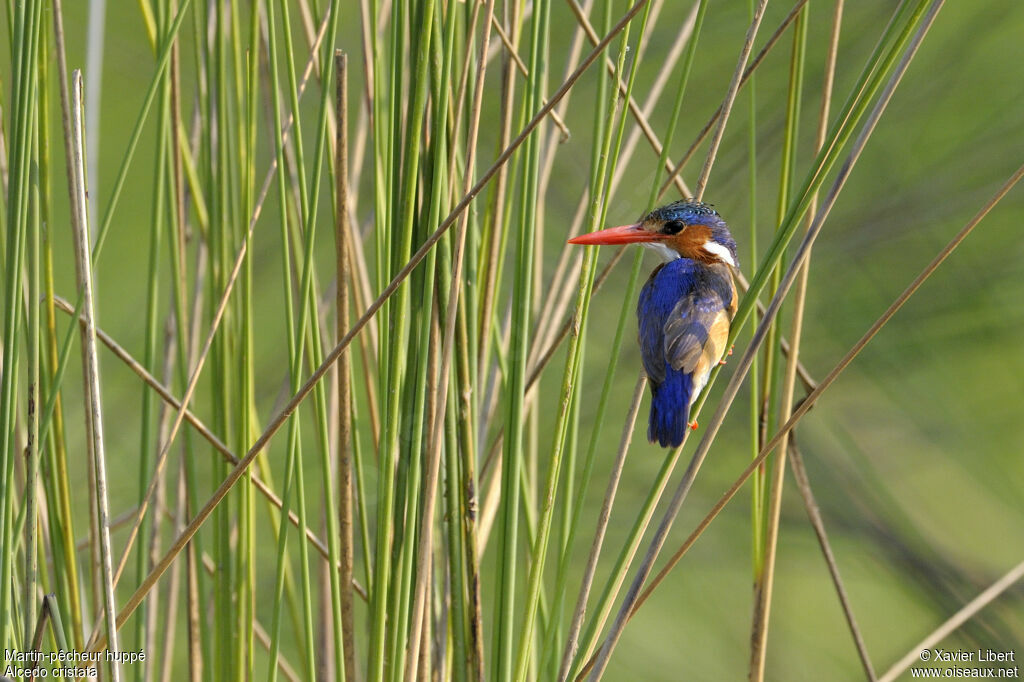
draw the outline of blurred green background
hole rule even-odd
[[[800,425],[798,438],[849,595],[875,667],[882,671],[1024,556],[1024,190],[1014,189],[873,341]],[[877,128],[814,247],[801,356],[814,378],[821,378],[916,275],[1024,160],[1024,3],[1006,0],[946,4]],[[724,511],[626,631],[605,678],[618,680],[741,679],[746,675],[751,608],[750,507],[747,490]],[[767,678],[781,680],[858,679],[862,670],[812,531],[790,478],[783,509]],[[136,355],[141,348],[152,181],[153,135],[144,134],[97,271],[100,324]],[[153,57],[133,3],[108,4],[100,127],[99,176],[89,188],[103,209],[153,69]],[[587,511],[596,515],[640,360],[631,334],[620,358],[610,358],[603,344],[614,328],[629,268],[623,264],[593,301],[582,394],[597,395],[607,362],[619,363],[617,382]],[[725,95],[749,16],[746,2],[711,2],[672,156],[677,158]],[[255,236],[257,409],[263,420],[276,411],[285,377],[279,263],[273,192]],[[577,87],[565,121],[574,134],[559,148],[545,206],[545,272],[554,267],[577,201],[586,190],[596,67]],[[762,248],[772,236],[788,67],[788,33],[757,71],[758,231]],[[748,101],[745,89],[740,94],[705,196],[732,226],[748,278],[761,256],[749,251]],[[109,460],[126,464],[111,468],[112,510],[117,515],[135,496],[139,383],[116,359],[102,354]],[[746,465],[749,455],[745,391],[717,439],[666,547],[674,549]],[[941,644],[947,649],[988,647],[1024,655],[1024,586],[1018,584]],[[832,113],[847,96],[895,2],[856,2],[846,4]],[[662,459],[660,449],[646,443],[646,402],[641,411],[606,543],[617,549],[636,513],[631,491],[646,491]],[[812,1],[797,177],[809,167],[832,6]],[[632,221],[643,211],[656,160],[642,142],[608,214],[612,225]],[[53,181],[58,210],[49,228],[56,244],[57,292],[71,299],[74,285],[62,158],[55,145]],[[690,6],[669,1],[652,29],[636,87],[641,101]],[[358,2],[343,14],[339,46],[352,56],[352,100],[363,90]],[[65,3],[70,68],[83,67],[87,3]],[[755,50],[791,9],[786,3],[770,3]],[[84,442],[81,406],[70,400],[65,409],[72,442]],[[490,165],[497,133],[485,112],[481,164]],[[370,173],[364,173],[359,221],[370,219]],[[556,2],[552,25],[576,26],[569,9]],[[662,131],[669,115],[669,92],[651,120]],[[552,72],[561,73],[566,45],[551,45]],[[10,75],[9,50],[3,49],[0,73],[6,97]],[[540,391],[557,395],[559,375],[548,371]],[[70,395],[79,394],[80,373],[73,367],[65,384]],[[692,183],[703,159],[702,147],[683,175]],[[185,81],[183,111],[190,112],[195,83]],[[197,413],[209,410],[209,390],[197,391]],[[581,568],[591,539],[584,529],[578,541]],[[732,368],[727,366],[707,406],[712,408]],[[84,476],[84,452],[71,453],[78,476]],[[272,150],[265,147],[256,169],[260,181]],[[335,257],[326,239],[321,246],[323,268]],[[60,139],[59,117],[50,117],[53,140]],[[583,402],[583,434],[594,408]],[[183,75],[195,74],[183,50]],[[169,263],[158,274],[170,285]],[[498,77],[487,85],[498,97]],[[74,503],[84,509],[84,487]]]

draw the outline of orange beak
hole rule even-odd
[[[663,234],[645,229],[642,223],[614,227],[578,236],[568,240],[568,243],[584,245],[613,245],[648,242],[656,242],[665,240],[667,236]]]

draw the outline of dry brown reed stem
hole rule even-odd
[[[337,393],[337,458],[338,480],[340,578],[342,592],[340,596],[344,671],[346,680],[356,680],[355,643],[355,627],[352,588],[354,553],[352,452],[351,357],[347,352],[340,357],[337,367],[336,389]],[[347,327],[350,307],[348,287],[351,273],[350,243],[355,235],[350,232],[348,169],[348,135],[347,56],[340,50],[335,50],[336,123],[335,156],[336,207],[335,218],[336,275],[336,333],[339,339]]]
[[[107,623],[106,635],[111,653],[118,653],[117,629],[114,624],[115,604],[113,569],[112,565],[103,424],[93,291],[91,253],[87,215],[87,181],[85,172],[83,83],[81,71],[76,69],[72,74],[71,136],[72,153],[74,161],[70,175],[73,199],[77,205],[74,212],[73,231],[78,288],[83,299],[82,332],[82,346],[85,393],[86,430],[91,444],[92,470],[95,480],[96,508],[102,578],[103,608]],[[119,682],[121,676],[120,665],[113,661],[110,666],[110,675],[112,682]]]
[[[330,369],[343,351],[422,260],[472,201],[557,103],[600,55],[610,42],[643,7],[648,0],[638,0],[623,16],[601,42],[538,112],[439,226],[427,239],[349,331],[327,355],[322,363],[289,401],[275,416],[247,453],[232,470],[165,554],[130,597],[118,616],[117,625],[122,625],[134,611],[181,551],[241,477],[251,463]],[[97,651],[107,647],[107,639],[104,635],[89,643],[88,651]]]
[[[726,388],[719,404],[664,515],[647,552],[603,645],[591,674],[591,679],[599,679],[628,619],[634,610],[642,588],[665,541],[672,524],[678,514],[699,469],[738,392],[740,384],[749,372],[753,359],[791,288],[797,273],[880,118],[944,1],[934,0],[877,101],[852,147],[848,157],[839,170],[835,181],[813,223],[799,247],[749,345]],[[748,470],[761,462],[778,444],[782,436],[813,403],[809,396],[783,429],[752,462]],[[828,385],[824,380],[811,396],[819,395]]]
[[[764,679],[767,643],[773,593],[781,507],[789,439],[785,436],[781,442],[773,469],[764,547],[763,573],[755,583],[755,605],[752,625],[750,675],[752,680],[760,682]],[[790,336],[791,346],[785,370],[780,407],[780,422],[785,422],[791,415],[798,363],[811,255],[810,251],[800,269],[794,299]],[[815,156],[819,153],[826,141],[834,75],[842,17],[843,0],[837,0],[833,15],[833,25],[826,57],[821,103],[814,150]],[[812,226],[817,206],[817,192],[812,198],[807,220],[807,230]],[[869,660],[864,659],[870,679],[874,677]],[[848,613],[848,621],[853,623],[852,613]]]
[[[817,537],[845,617],[868,680],[874,682],[877,678],[869,657],[866,646],[855,618],[850,601],[841,578],[838,567],[824,524],[821,513],[813,494],[805,468],[802,455],[795,441],[795,433],[790,437],[789,453],[795,482],[803,500],[806,512]]]
[[[968,224],[962,229],[889,307],[819,384],[798,406],[788,420],[750,463],[704,518],[637,601],[634,613],[643,603],[743,485],[749,477],[761,464],[770,452],[778,446],[784,434],[789,433],[814,405],[820,397],[878,332],[986,215],[1024,175],[1024,166],[1021,166]]]
[[[790,23],[794,20],[802,7],[806,4],[809,0],[797,0],[791,11],[768,40],[765,45],[754,58],[744,72],[740,84],[744,84],[774,46]],[[675,178],[681,171],[723,112],[724,101],[707,121],[677,165],[673,168],[669,176],[663,183],[659,190],[658,197],[662,197]]]
[[[592,584],[618,486],[646,385],[646,375],[640,371],[623,429],[618,451],[612,467],[596,526],[594,538],[584,571],[580,589],[568,633],[558,676],[558,682],[565,682],[569,675],[578,644],[578,640]]]
[[[478,528],[476,512],[478,507],[477,492],[478,486],[476,469],[478,460],[475,443],[468,443],[462,465],[466,512],[464,522],[466,545],[464,549],[467,565],[467,596],[470,604],[469,633],[469,667],[472,681],[482,682],[484,660],[482,600],[480,582],[480,567],[481,553],[478,546]],[[485,64],[479,64],[477,73],[476,98],[473,108],[471,129],[467,137],[469,152],[467,157],[465,190],[468,188],[470,174],[475,171],[475,157],[479,128],[485,70]],[[482,55],[486,54],[490,39],[490,27],[493,23],[495,0],[488,0],[484,25],[488,27],[484,32]],[[440,429],[440,416],[443,410],[445,396],[438,392],[435,419]],[[430,624],[428,620],[424,629],[425,643]],[[473,353],[466,340],[467,353]],[[439,435],[434,447],[440,448]],[[429,671],[425,669],[421,672],[427,677]],[[465,237],[464,233],[459,240],[464,243]]]
[[[40,651],[46,624],[51,619],[50,600],[44,598],[41,601],[38,613],[35,622],[35,627],[30,630],[31,637],[25,641],[30,641],[30,648],[34,651]],[[31,619],[26,616],[26,623],[30,623]]]
[[[166,387],[101,328],[97,328],[97,338],[110,349],[113,354],[135,373],[164,401],[173,409],[178,410],[181,404]],[[201,436],[231,464],[238,464],[240,458],[224,443],[190,410],[186,409],[184,418],[195,430]],[[253,485],[266,497],[268,501],[280,510],[283,506],[280,498],[255,474],[252,478]],[[325,560],[328,556],[326,545],[311,529],[307,528],[306,538]],[[136,506],[111,522],[110,527],[115,528],[125,524],[140,512]],[[73,314],[74,309],[68,301],[55,295],[55,305],[67,314]],[[366,597],[365,589],[355,580],[352,585],[365,601]],[[298,527],[298,518],[294,511],[290,511],[288,517],[293,526]],[[85,325],[80,318],[79,325]]]
[[[71,97],[67,74],[67,64],[62,15],[62,0],[53,0],[53,16],[58,79],[61,98],[62,128],[64,133],[63,137],[68,185],[70,216],[72,224],[81,220],[78,204],[74,195],[74,185],[72,180],[74,157],[71,126]]]
[[[931,633],[914,647],[879,678],[879,682],[892,682],[903,672],[915,662],[922,660],[922,653],[937,644],[967,621],[1001,594],[1024,577],[1024,561],[1021,561],[1009,571]]]

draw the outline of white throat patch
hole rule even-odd
[[[660,242],[644,242],[643,246],[651,249],[656,252],[663,261],[664,262],[670,262],[681,257],[679,253]]]

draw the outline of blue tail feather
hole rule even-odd
[[[659,385],[652,384],[652,401],[649,420],[648,439],[652,442],[656,441],[663,447],[677,447],[683,443],[688,427],[692,385],[692,377],[679,370],[667,369],[665,380]]]

